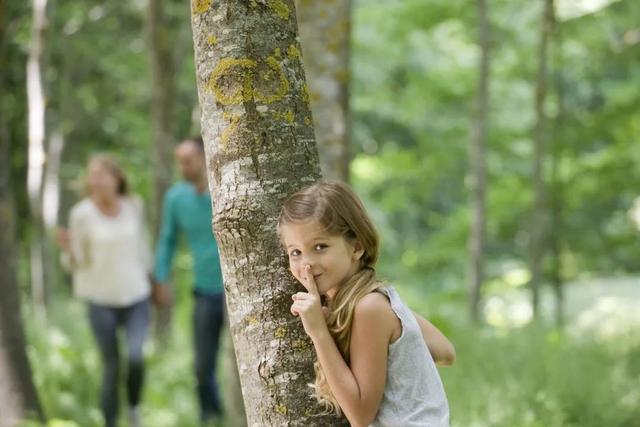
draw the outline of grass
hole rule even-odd
[[[486,326],[471,328],[465,322],[464,304],[454,299],[439,311],[420,304],[411,304],[421,300],[419,294],[400,290],[407,297],[411,306],[431,319],[448,334],[456,346],[457,358],[455,365],[440,370],[450,403],[452,427],[640,427],[640,333],[636,330],[604,338],[596,334],[562,332],[540,325],[511,329],[497,329]],[[36,384],[50,421],[48,427],[99,427],[102,419],[97,406],[100,368],[99,357],[89,330],[84,305],[63,294],[55,301],[47,327],[27,316],[30,358],[32,362]],[[189,427],[197,425],[197,413],[191,364],[192,357],[190,331],[190,297],[188,287],[182,286],[174,319],[172,339],[168,345],[160,348],[150,342],[145,349],[147,357],[147,377],[144,396],[143,418],[146,425],[157,427]]]

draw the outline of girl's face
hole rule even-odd
[[[87,182],[88,190],[90,195],[101,199],[114,197],[117,196],[118,180],[101,164],[95,161],[90,163],[88,167]]]
[[[295,278],[309,291],[305,270],[305,265],[311,266],[310,272],[313,276],[320,294],[332,297],[339,288],[354,274],[359,270],[360,260],[363,255],[364,251],[358,242],[350,243],[342,235],[329,234],[316,220],[303,223],[295,224],[288,224],[281,227],[281,236],[287,251],[290,269]]]

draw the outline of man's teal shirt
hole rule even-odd
[[[209,295],[223,292],[223,285],[218,248],[212,232],[212,206],[209,192],[198,193],[195,186],[185,181],[180,181],[172,186],[165,195],[163,205],[162,223],[156,250],[154,275],[156,280],[160,282],[168,282],[179,233],[184,233],[194,261],[195,290]]]

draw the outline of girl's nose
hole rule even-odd
[[[307,255],[305,255],[302,260],[302,267],[303,271],[306,267],[307,266],[311,266],[309,267],[313,268],[315,264],[313,257],[311,257]]]

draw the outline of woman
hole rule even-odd
[[[63,250],[63,263],[73,274],[74,294],[88,303],[88,313],[91,327],[99,348],[104,365],[101,395],[101,406],[107,427],[115,427],[118,409],[119,347],[117,337],[118,329],[123,329],[126,337],[128,354],[127,393],[131,427],[139,426],[139,407],[144,375],[144,367],[142,349],[149,325],[149,306],[151,257],[145,234],[142,200],[138,197],[129,195],[126,177],[115,161],[107,155],[96,155],[89,161],[86,182],[86,197],[73,207],[70,214],[69,231],[62,229],[58,231],[58,241]]]

